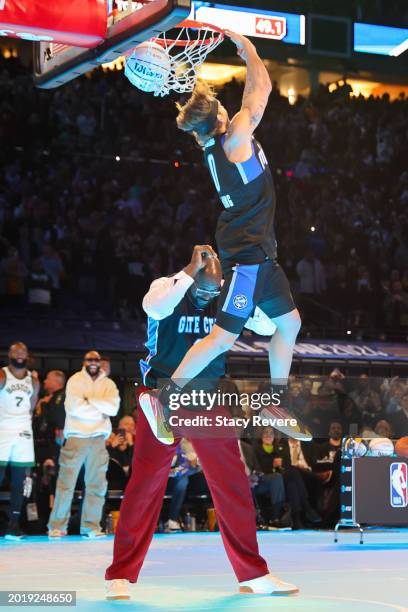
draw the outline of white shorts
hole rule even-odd
[[[0,466],[10,464],[17,467],[30,467],[35,465],[33,434],[29,429],[22,431],[8,430],[4,429],[0,431]]]

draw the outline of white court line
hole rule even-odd
[[[296,600],[296,604],[302,604],[300,600],[304,600],[306,602],[311,599],[317,599],[354,602],[360,604],[366,604],[385,607],[400,612],[407,612],[407,608],[394,604],[372,600],[353,598],[346,598],[330,596],[312,596],[302,597],[301,595],[287,596],[265,596],[261,595],[256,598],[256,607],[271,607],[271,603],[277,603],[277,599],[284,601]],[[255,602],[251,596],[251,602],[248,602],[248,605],[238,603],[239,599],[242,595],[237,594],[237,602],[236,609],[253,609]],[[195,610],[201,612],[205,610],[226,610],[221,601],[220,603],[220,607],[214,607],[214,605],[206,607],[201,606]],[[168,611],[175,610],[187,610],[190,612],[194,612],[194,608],[189,608],[180,603],[176,608],[167,608]],[[231,597],[230,593],[225,595]],[[132,602],[136,603],[136,599]],[[140,599],[137,603],[140,603]]]
[[[381,605],[390,608],[399,612],[407,612],[407,608],[397,605],[399,604],[394,604],[372,600],[361,599],[355,598],[339,597],[335,596],[324,596],[312,595],[308,594],[307,597],[310,598],[320,599],[327,600],[346,601],[362,603],[367,603],[373,605]]]
[[[166,578],[182,578],[199,577],[203,578],[210,577],[216,577],[229,576],[233,578],[233,572],[226,572],[228,573],[205,574],[201,573],[197,574],[158,575],[147,575],[142,577],[142,580]],[[339,573],[350,573],[350,569],[321,569],[317,568],[297,570],[298,569],[289,568],[291,569],[280,570],[279,573],[307,574],[312,573],[326,573],[330,574]],[[365,572],[402,572],[406,571],[408,574],[408,567],[398,567],[398,571],[394,568],[387,568],[380,567],[376,568],[358,568],[358,571]],[[37,575],[33,572],[20,574],[15,572],[14,575],[17,578],[28,576],[33,578]],[[79,571],[70,573],[73,577],[78,575],[92,577],[88,572]],[[63,576],[62,572],[54,573],[47,572],[47,576]],[[38,575],[44,575],[41,571]],[[101,573],[101,580],[103,580],[103,576]],[[0,586],[2,582],[0,578]]]

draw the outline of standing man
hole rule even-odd
[[[112,430],[110,418],[118,413],[120,403],[119,392],[114,382],[106,376],[100,365],[101,358],[98,352],[90,351],[85,355],[82,370],[73,375],[67,382],[65,403],[66,417],[64,431],[65,441],[60,454],[60,465],[54,506],[48,524],[48,534],[50,538],[59,538],[67,535],[67,529],[74,489],[81,467],[85,465],[85,494],[81,517],[80,534],[93,539],[106,535],[101,531],[100,524],[107,486],[106,474],[109,458],[104,442],[110,435]]]
[[[7,465],[11,465],[11,502],[9,523],[6,532],[6,539],[21,539],[24,535],[20,528],[19,523],[24,494],[24,481],[31,467],[35,465],[32,423],[32,417],[39,390],[39,381],[27,368],[28,360],[28,350],[25,344],[21,342],[16,342],[9,347],[8,357],[9,365],[0,370],[0,484],[2,483]]]
[[[183,270],[172,276],[155,280],[143,300],[143,307],[148,315],[148,356],[140,362],[143,379],[142,393],[157,385],[158,379],[168,377],[192,346],[203,342],[213,323],[216,310],[215,299],[220,293],[222,274],[220,264],[211,246],[195,246],[191,261]],[[236,574],[242,593],[286,594],[297,592],[297,587],[282,581],[270,574],[265,560],[259,555],[256,533],[255,512],[248,480],[235,437],[219,438],[204,437],[198,434],[189,436],[204,472],[213,499],[226,552]],[[180,439],[176,437],[172,444],[163,444],[154,435],[143,411],[139,411],[134,448],[132,475],[125,492],[115,537],[113,562],[105,573],[107,599],[129,599],[129,582],[136,583],[158,521],[173,457]],[[205,384],[205,380],[217,382],[225,368],[225,355],[218,355],[204,370],[197,384]],[[254,316],[252,325],[259,323]]]
[[[158,395],[162,408],[158,411],[153,397],[145,412],[155,414],[157,420],[167,421],[169,399],[172,394],[179,394],[188,381],[194,378],[213,360],[233,346],[257,305],[277,328],[269,343],[269,357],[272,392],[281,395],[286,391],[295,341],[301,325],[299,313],[295,306],[286,275],[278,263],[274,224],[276,201],[272,175],[265,154],[253,134],[263,115],[271,89],[271,82],[267,71],[253,44],[243,36],[227,31],[228,35],[237,47],[239,56],[247,63],[247,74],[241,109],[230,121],[227,111],[216,98],[210,87],[204,81],[198,82],[191,97],[184,106],[178,104],[177,124],[179,128],[192,134],[203,150],[205,161],[225,210],[220,215],[216,231],[216,240],[225,280],[219,300],[216,321],[209,335],[189,350]],[[299,421],[295,427],[270,423],[284,433],[303,440],[311,440],[310,432]],[[262,416],[291,419],[286,410],[281,406],[264,408]],[[160,423],[156,430],[164,429]],[[172,435],[170,430],[168,436],[171,442]]]
[[[63,432],[65,421],[65,374],[59,370],[52,370],[48,372],[43,384],[43,388],[47,394],[38,401],[35,411],[34,420],[34,429],[36,437],[36,458],[42,465],[45,460],[52,461],[47,465],[54,465],[54,461],[58,459],[60,448],[63,442]]]

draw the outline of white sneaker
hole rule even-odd
[[[48,532],[48,538],[52,539],[56,539],[61,538],[67,536],[67,532],[62,530],[57,529],[53,529],[49,531]]]
[[[107,535],[106,533],[100,530],[94,530],[89,532],[83,533],[81,535],[82,537],[90,539],[100,539],[106,537]]]
[[[278,595],[287,595],[299,592],[299,589],[294,585],[285,582],[279,579],[270,573],[267,575],[247,581],[239,583],[239,593]]]
[[[177,531],[181,531],[181,526],[179,522],[171,519],[170,519],[165,523],[165,527],[164,529],[165,533],[171,533]]]
[[[106,600],[129,600],[130,598],[129,581],[126,579],[114,579],[112,580],[106,580],[105,582]]]

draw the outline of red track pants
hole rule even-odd
[[[120,517],[115,534],[113,562],[106,571],[105,578],[109,580],[116,579],[127,579],[132,583],[136,582],[157,525],[172,461],[179,439],[172,445],[164,445],[155,438],[142,411],[139,411],[134,448],[132,472],[120,510]],[[269,571],[266,562],[259,554],[256,536],[256,526],[255,511],[248,479],[239,452],[238,444],[236,438],[223,438],[213,439],[189,437],[201,463],[214,503],[217,518],[226,552],[239,582],[245,581],[265,575]]]

